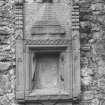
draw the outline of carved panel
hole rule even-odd
[[[67,39],[54,39],[56,40],[52,39],[39,39],[37,40],[24,40],[24,44],[27,45],[70,45],[71,44],[71,40]]]
[[[48,37],[52,36],[56,38],[57,35],[60,38],[65,36],[69,38],[71,37],[71,17],[72,19],[71,14],[71,10],[72,10],[70,5],[64,5],[67,3],[63,2],[65,0],[62,0],[62,3],[60,3],[60,0],[58,3],[54,2],[53,4],[49,3],[50,4],[46,3],[34,3],[36,2],[29,3],[25,3],[24,8],[25,9],[24,12],[25,19],[24,20],[25,27],[24,28],[24,32],[25,32],[24,36],[26,36],[23,38],[28,39],[36,39],[36,37],[40,37],[47,38],[45,37],[50,38]],[[44,23],[47,22],[46,24]],[[41,22],[41,26],[40,24]],[[35,28],[32,28],[33,27]]]
[[[23,13],[23,1],[25,0],[16,0],[15,3],[16,4],[15,8],[16,6],[15,11],[15,19],[16,19],[15,23],[16,31],[15,32],[17,38],[18,36],[22,38],[23,38],[23,16],[24,18]]]
[[[74,97],[78,97],[80,93],[80,51],[79,38],[79,6],[74,5],[72,6],[71,0],[54,0],[53,4],[49,3],[46,4],[46,2],[42,3],[41,4],[42,0],[16,0],[16,34],[18,41],[17,39],[16,48],[16,63],[17,68],[16,77],[16,98],[17,100],[21,100],[26,105],[72,105],[72,101]],[[54,94],[51,93],[54,88],[54,84],[53,82],[57,83],[57,87],[58,91],[60,89],[64,91],[55,92]],[[33,82],[34,73],[36,73],[35,71],[39,70],[35,76],[36,81]],[[44,87],[48,91],[42,91],[46,93],[45,94],[41,93],[41,89],[43,90]],[[41,30],[42,23],[43,23],[47,20],[47,24],[43,24],[43,30]],[[35,84],[35,92],[33,88],[33,87],[34,82],[38,82],[36,83]],[[40,54],[44,54],[42,53],[47,53],[44,57]],[[49,51],[52,55],[50,56],[48,55]],[[39,93],[36,92],[37,89],[39,89]],[[60,53],[56,56],[54,55],[58,53]],[[36,88],[37,84],[39,88]],[[41,25],[38,23],[42,22]],[[33,30],[32,29],[31,31],[32,27],[34,27]],[[39,54],[41,57],[37,56]],[[59,68],[56,67],[59,65]],[[24,21],[23,23],[23,19],[24,17]],[[49,94],[48,90],[50,90]],[[43,66],[43,71],[42,69]],[[56,71],[61,71],[59,72]],[[58,82],[57,80],[58,77]],[[52,82],[50,83],[47,82]]]

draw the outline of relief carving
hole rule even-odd
[[[54,39],[56,40],[50,39],[44,39],[46,40],[42,39],[38,40],[40,39],[36,40],[25,40],[24,43],[26,45],[67,45],[71,44],[71,40],[69,39]]]
[[[74,57],[73,53],[74,49],[72,48],[77,48],[78,45],[79,47],[79,41],[76,41],[79,39],[78,32],[72,31],[74,29],[72,23],[72,11],[71,6],[72,0],[25,0],[24,6],[22,5],[18,5],[17,3],[17,13],[19,18],[18,22],[17,27],[16,36],[18,40],[16,44],[17,50],[17,56],[16,54],[17,62],[17,83],[16,87],[18,91],[17,92],[16,99],[19,100],[25,101],[23,100],[29,101],[29,105],[37,105],[37,104],[37,100],[41,102],[38,105],[69,105],[65,102],[69,99],[73,99],[71,98],[76,97],[80,94],[79,86],[80,87],[79,77],[79,73],[80,71],[79,66],[76,65],[80,63],[79,55]],[[25,17],[24,22],[23,24],[22,20]],[[60,103],[59,100],[64,100]],[[73,102],[69,102],[69,104],[70,105]],[[20,99],[20,95],[23,97]],[[75,55],[79,53],[78,51]],[[64,103],[62,102],[65,101]],[[23,16],[24,13],[24,17]]]

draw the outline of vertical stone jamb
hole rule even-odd
[[[72,15],[72,45],[73,51],[72,49],[73,59],[73,75],[72,73],[73,77],[73,90],[72,88],[73,94],[73,98],[78,98],[80,94],[80,47],[79,32],[79,5],[75,4],[73,4]]]
[[[23,62],[24,58],[23,60],[23,53],[24,55],[23,50],[23,2],[25,1],[21,0],[16,0],[15,3],[15,18],[16,20],[15,25],[16,29],[15,33],[16,37],[16,76],[18,79],[16,81],[16,99],[20,100],[18,101],[24,100],[24,82],[25,84],[24,79],[24,69],[23,65],[24,67]]]

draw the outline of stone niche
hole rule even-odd
[[[16,2],[16,14],[17,18],[16,25],[18,36],[16,42],[16,99],[20,104],[22,103],[26,105],[50,104],[68,104],[72,105],[73,100],[76,99],[75,100],[79,99],[80,93],[80,64],[79,39],[78,16],[77,17],[78,11],[78,6],[73,6],[71,1],[71,4],[66,2],[58,1],[57,0],[53,2],[53,0],[46,0],[38,2],[38,0],[30,2],[21,0],[20,0]]]
[[[71,87],[69,82],[72,81],[68,79],[70,78],[69,76],[71,75],[67,75],[70,73],[70,69],[66,67],[72,66],[69,62],[72,60],[66,58],[70,58],[70,54],[67,52],[67,48],[65,47],[60,47],[62,46],[56,47],[55,45],[55,49],[52,45],[53,48],[42,48],[42,47],[38,49],[39,48],[29,48],[29,54],[26,56],[30,56],[29,59],[31,59],[27,62],[26,66],[30,62],[29,68],[30,72],[30,76],[32,79],[32,81],[30,81],[31,85],[31,91],[30,95],[62,95],[70,95],[67,93],[69,93],[72,87]]]

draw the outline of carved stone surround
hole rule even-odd
[[[16,60],[17,66],[16,64],[17,68],[16,79],[17,77],[16,84],[16,100],[17,98],[18,102],[22,102],[29,103],[25,105],[44,105],[48,104],[55,105],[67,104],[72,105],[71,101],[72,102],[76,97],[78,100],[80,93],[80,51],[79,32],[79,6],[77,5],[72,5],[72,33],[71,38],[55,38],[57,37],[53,38],[37,39],[39,38],[33,39],[25,39],[24,36],[24,20],[23,22],[24,16],[24,0],[17,0],[16,3],[16,25],[16,31],[18,31],[17,39],[16,44],[16,52],[17,62]],[[64,49],[63,50],[59,52],[61,53],[62,51],[66,52],[65,55],[70,55],[67,57],[70,57],[69,61],[67,61],[68,63],[71,62],[70,65],[70,81],[70,95],[69,93],[66,95],[41,95],[33,96],[35,95],[30,95],[31,87],[30,78],[29,73],[30,75],[29,67],[28,62],[29,64],[29,58],[26,57],[29,56],[30,49],[34,48],[34,50],[38,51],[42,49],[45,49],[45,51],[48,51],[48,49],[52,51]],[[53,50],[49,49],[50,47],[54,49]],[[69,34],[71,34],[70,32]],[[60,99],[60,103],[59,101]],[[48,101],[49,100],[51,101]],[[55,100],[57,101],[54,101]],[[65,101],[62,101],[63,100]]]

